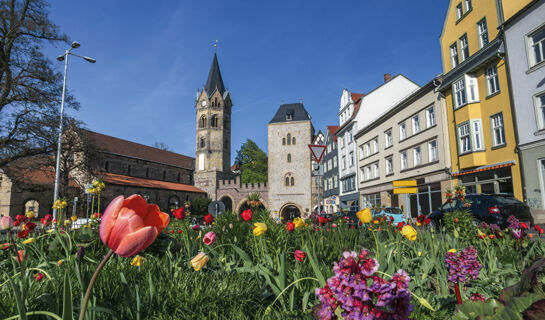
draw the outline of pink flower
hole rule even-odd
[[[331,226],[334,228],[338,227],[337,226],[337,224],[333,223]]]
[[[203,239],[203,243],[208,246],[213,244],[215,242],[216,238],[216,234],[214,232],[210,231],[211,232],[206,233]]]
[[[299,262],[303,262],[306,257],[306,253],[304,251],[300,250],[295,250],[294,255],[295,259],[299,261]]]
[[[0,220],[0,230],[8,230],[12,228],[14,224],[12,218],[9,216],[3,216]]]

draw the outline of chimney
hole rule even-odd
[[[391,76],[392,77],[390,73],[385,73],[384,76],[384,83],[389,82],[387,81],[391,80]]]

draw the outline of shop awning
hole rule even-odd
[[[464,170],[456,172],[451,173],[451,177],[456,177],[471,174],[485,171],[494,170],[515,165],[517,163],[513,160],[511,161],[510,161],[494,164],[482,166],[472,169]]]

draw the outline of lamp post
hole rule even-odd
[[[60,164],[61,146],[62,142],[63,122],[64,105],[65,99],[66,79],[67,75],[68,55],[72,55],[83,59],[91,63],[95,63],[97,61],[92,58],[75,54],[71,52],[73,49],[77,49],[80,45],[77,41],[73,41],[70,48],[66,50],[64,54],[58,56],[57,59],[59,61],[65,61],[64,72],[62,95],[60,115],[59,131],[57,151],[56,164],[55,180],[54,193],[54,203],[58,200],[59,186]],[[53,210],[53,219],[57,219],[57,210],[55,207]]]

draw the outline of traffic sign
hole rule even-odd
[[[415,187],[410,187],[406,188],[394,188],[393,190],[394,194],[413,194],[417,193],[417,188]]]
[[[310,145],[310,144],[308,145],[317,163],[321,163],[320,162],[325,152],[326,148],[326,146],[324,145]]]
[[[209,204],[208,208],[208,212],[214,216],[217,216],[221,214],[225,211],[225,204],[221,201],[213,201]]]
[[[323,165],[316,163],[317,164],[313,164],[313,170],[312,172],[313,176],[323,176],[324,172],[323,171]]]
[[[393,187],[416,187],[417,185],[417,184],[416,180],[399,180],[397,181],[393,181]]]

